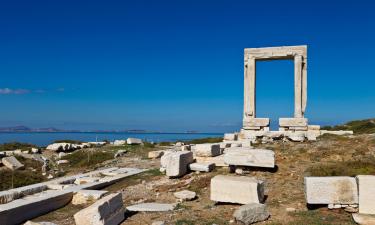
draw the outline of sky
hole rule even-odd
[[[246,1],[227,0],[138,1],[68,1],[15,1],[1,1],[0,17],[0,127],[23,125],[34,127],[51,127],[86,130],[103,129],[111,130],[140,129],[174,132],[191,130],[203,132],[229,132],[241,129],[243,106],[243,48],[297,45],[308,45],[308,98],[306,114],[310,124],[336,124],[355,119],[375,118],[375,16],[373,12],[375,4],[370,1]],[[294,71],[293,61],[282,61],[257,62],[257,116],[270,118],[275,126],[279,117],[292,117],[294,105],[293,75]]]

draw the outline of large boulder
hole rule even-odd
[[[305,188],[305,192],[306,202],[309,204],[358,204],[358,190],[356,180],[354,177],[338,176],[331,177],[304,177]]]
[[[236,210],[235,211],[233,215],[236,220],[241,222],[247,225],[258,222],[266,220],[270,215],[269,211],[267,209],[266,205],[257,203],[253,203],[245,205],[244,205],[240,207]]]
[[[264,197],[264,182],[251,177],[239,176],[235,176],[217,175],[211,179],[211,191],[210,196],[211,200],[219,202],[224,202],[244,204],[259,203],[263,201]]]
[[[74,214],[74,218],[76,225],[116,225],[121,223],[124,219],[124,211],[122,197],[121,193],[115,193],[104,197],[88,207]]]

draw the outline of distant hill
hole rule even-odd
[[[0,132],[60,132],[65,130],[63,130],[51,127],[47,128],[31,128],[24,126],[14,126],[12,127],[0,127]]]
[[[372,119],[358,120],[348,122],[342,125],[331,126],[327,126],[321,128],[323,129],[328,130],[352,130],[354,133],[359,134],[371,133],[375,133],[375,118]]]

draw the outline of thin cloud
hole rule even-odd
[[[14,94],[18,95],[21,94],[25,94],[30,93],[30,90],[26,89],[16,89],[4,88],[0,88],[0,94],[5,95],[9,95]]]

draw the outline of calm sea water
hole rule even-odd
[[[73,140],[77,140],[85,142],[94,141],[100,141],[107,140],[111,141],[121,139],[125,139],[129,137],[139,138],[145,141],[161,142],[166,141],[175,141],[179,140],[184,141],[195,139],[211,137],[223,137],[223,133],[201,133],[197,134],[181,133],[139,133],[135,134],[129,133],[96,133],[92,132],[88,133],[76,132],[72,133],[68,132],[63,132],[51,133],[45,132],[47,133],[0,133],[0,143],[12,142],[16,141],[17,142],[31,143],[40,146],[45,146],[51,143],[56,140],[61,140],[66,139]]]

